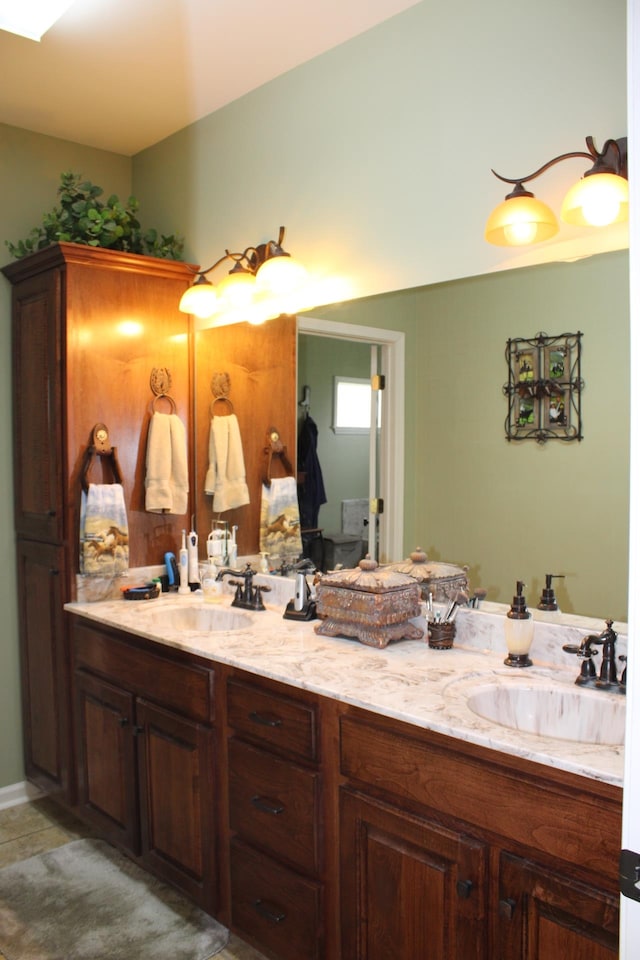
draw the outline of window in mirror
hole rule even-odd
[[[372,390],[370,381],[366,379],[335,376],[334,381],[333,421],[332,428],[336,434],[365,434],[369,432],[371,423]],[[379,390],[376,394],[377,408],[377,426],[380,427],[380,395]]]
[[[508,411],[505,426],[507,440],[533,439],[541,443],[553,438],[568,441],[582,439],[581,409],[581,391],[584,384],[581,375],[581,332],[551,336],[541,333],[532,339],[516,338],[507,340],[506,355],[510,378],[502,389],[508,400]]]

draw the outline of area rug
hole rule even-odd
[[[192,904],[181,894],[145,872],[107,844],[99,840],[82,839],[0,870],[0,952],[9,960],[170,960],[209,960],[228,943],[228,931],[207,914]]]

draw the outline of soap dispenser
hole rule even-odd
[[[526,600],[523,594],[524,583],[517,580],[516,589],[516,594],[513,598],[512,604],[505,621],[505,636],[508,655],[504,662],[507,666],[516,667],[526,667],[531,666],[532,662],[528,655],[533,637],[534,626],[532,616],[526,605]]]
[[[557,600],[553,589],[552,582],[553,579],[564,578],[564,575],[552,574],[545,574],[545,584],[538,605],[539,610],[551,612],[560,612]]]

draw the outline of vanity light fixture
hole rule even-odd
[[[492,173],[503,182],[514,185],[513,189],[492,212],[485,227],[485,239],[492,244],[504,246],[526,245],[549,239],[558,232],[558,224],[553,210],[522,186],[560,162],[572,158],[583,158],[591,161],[592,165],[565,196],[560,213],[562,220],[571,224],[585,226],[603,226],[628,220],[627,138],[607,140],[602,151],[598,152],[592,139],[589,135],[586,139],[587,151],[569,152],[554,158],[528,176],[513,179],[504,177],[492,169]]]
[[[179,306],[181,311],[203,319],[216,316],[220,323],[247,321],[256,325],[284,313],[291,314],[309,306],[306,290],[307,270],[283,249],[285,228],[281,225],[277,242],[272,240],[254,247],[248,247],[242,252],[234,253],[229,250],[209,268],[198,272],[194,283],[183,294]],[[233,265],[226,276],[215,286],[206,276],[226,261],[231,261]]]

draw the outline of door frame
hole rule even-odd
[[[381,372],[386,376],[386,387],[382,394],[382,426],[380,438],[380,495],[384,501],[384,511],[379,520],[379,558],[381,563],[404,558],[404,465],[405,399],[404,392],[405,336],[403,332],[327,320],[317,317],[297,317],[297,329],[299,333],[378,345],[381,349]]]

